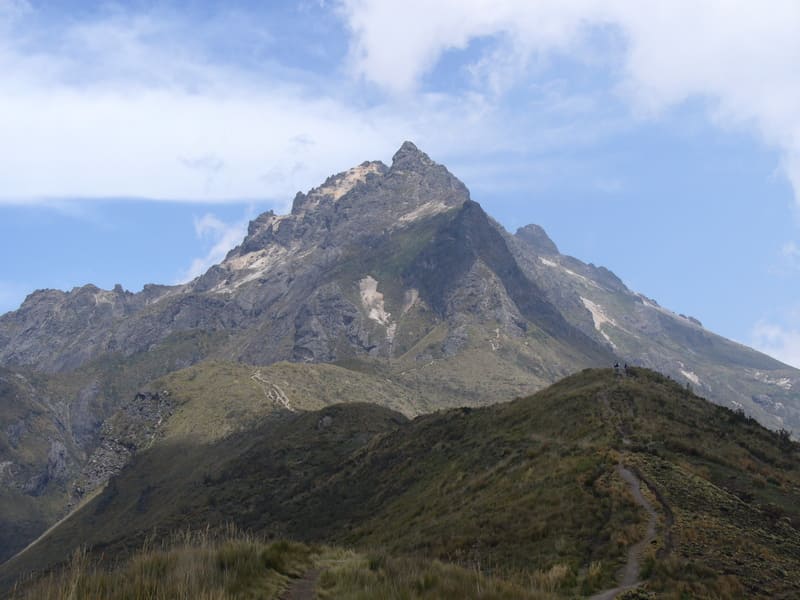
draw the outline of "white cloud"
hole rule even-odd
[[[753,347],[790,365],[800,369],[800,329],[788,327],[765,321],[759,321],[752,330]]]
[[[101,19],[64,26],[48,44],[33,43],[13,27],[0,41],[0,203],[42,202],[54,198],[130,197],[182,201],[262,199],[290,199],[297,190],[314,186],[329,175],[369,158],[389,156],[404,139],[420,131],[415,106],[401,112],[350,105],[335,86],[320,94],[316,88],[329,82],[306,73],[301,77],[263,64],[255,71],[211,59],[168,19],[118,13]]]
[[[378,0],[343,0],[341,6],[354,37],[350,59],[355,73],[396,92],[407,92],[413,89],[423,74],[434,66],[444,51],[464,49],[475,39],[498,37],[500,44],[473,65],[474,72],[483,74],[482,81],[497,85],[496,74],[501,73],[500,79],[505,80],[527,64],[534,54],[569,48],[577,41],[584,24],[601,17],[600,2],[567,0],[531,2],[524,0],[445,0],[433,3],[422,0],[407,0],[400,11],[396,5]]]
[[[774,0],[767,11],[749,3],[675,0],[644,3],[632,0],[453,0],[407,0],[401,8],[379,0],[343,0],[335,5],[351,33],[348,79],[343,72],[314,73],[267,62],[256,67],[221,60],[203,45],[206,36],[246,35],[245,46],[257,46],[272,33],[240,15],[211,31],[194,31],[174,13],[132,13],[117,4],[88,21],[65,21],[59,28],[29,35],[37,11],[25,0],[0,0],[0,202],[41,202],[52,198],[133,197],[173,200],[289,199],[333,173],[366,159],[388,158],[403,139],[413,139],[435,157],[459,165],[506,152],[526,157],[556,147],[577,147],[630,125],[609,112],[608,92],[619,94],[637,114],[654,115],[692,96],[706,98],[717,123],[754,132],[765,142],[781,150],[783,169],[798,190],[800,181],[800,74],[793,62],[800,53],[800,6],[792,0]],[[570,84],[560,89],[552,77],[538,77],[551,59],[562,55],[582,62],[619,84],[610,91],[606,80],[578,93]],[[457,91],[434,93],[420,84],[446,52],[467,49],[456,61],[465,76]],[[526,87],[526,108],[504,103],[505,93],[516,86]],[[362,95],[360,77],[391,93]]]
[[[131,92],[15,88],[0,90],[0,131],[4,131],[0,149],[0,193],[8,202],[20,198],[126,196],[178,200],[206,200],[256,198],[283,198],[322,180],[326,175],[375,156],[385,156],[414,126],[380,114],[373,120],[332,100],[303,98],[290,90],[275,89],[271,93],[239,91],[225,94],[198,95],[179,90],[143,90]],[[314,142],[300,148],[291,140],[303,135]],[[209,165],[208,157],[214,158],[213,176],[209,176]]]
[[[188,269],[179,276],[177,283],[187,282],[204,273],[213,265],[221,262],[229,251],[241,242],[247,231],[248,219],[227,223],[221,220],[212,213],[207,213],[201,217],[194,219],[194,227],[196,236],[200,239],[209,241],[211,245],[204,256],[194,259]]]
[[[526,80],[530,64],[555,53],[568,54],[589,62],[594,61],[592,34],[611,28],[620,40],[619,90],[639,114],[652,115],[694,96],[708,100],[713,119],[722,126],[747,130],[782,152],[782,165],[800,203],[800,71],[796,65],[800,50],[800,4],[795,0],[773,0],[768,6],[749,2],[725,2],[718,0],[658,0],[650,3],[637,0],[454,0],[432,3],[422,0],[406,0],[402,10],[380,0],[343,0],[340,6],[354,36],[350,58],[353,72],[394,92],[410,93],[447,50],[466,48],[471,41],[495,37],[501,40],[475,62],[474,71],[485,74],[478,85],[491,89]],[[496,83],[497,72],[505,83]]]

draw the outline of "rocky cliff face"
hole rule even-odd
[[[551,336],[579,338],[588,358],[604,354],[595,343],[568,324],[539,288],[522,274],[507,246],[478,205],[470,201],[466,186],[408,141],[395,154],[391,167],[371,161],[329,178],[323,185],[295,198],[291,214],[279,216],[266,212],[250,224],[247,237],[219,264],[188,285],[169,288],[151,286],[136,295],[122,290],[105,291],[89,286],[67,293],[51,291],[33,293],[18,311],[0,318],[0,358],[5,364],[30,366],[53,373],[73,369],[107,353],[135,354],[162,342],[173,332],[196,330],[229,332],[234,339],[218,355],[264,365],[278,360],[333,361],[354,356],[397,356],[394,340],[411,306],[404,307],[407,298],[413,298],[416,308],[431,311],[427,325],[459,318],[459,309],[452,302],[461,292],[462,279],[481,266],[497,277],[489,279],[510,302],[499,321],[515,321],[518,328],[527,320]]]
[[[242,357],[263,364],[282,359],[332,360],[337,352],[320,339],[334,340],[344,334],[357,353],[372,350],[357,316],[364,310],[347,296],[352,281],[329,281],[331,268],[379,245],[396,232],[460,206],[470,197],[463,184],[407,141],[395,155],[390,168],[379,162],[366,163],[328,179],[323,185],[295,198],[292,213],[281,217],[268,212],[252,222],[243,244],[232,250],[223,262],[186,286],[149,286],[136,295],[118,288],[108,292],[89,285],[67,293],[50,290],[32,293],[19,310],[0,317],[0,363],[9,365],[28,366],[51,373],[73,369],[106,353],[134,354],[162,341],[174,332],[193,330],[234,332],[247,339],[245,332],[254,328],[262,330],[257,340],[244,340],[246,349]],[[285,338],[292,336],[297,343],[288,343]]]

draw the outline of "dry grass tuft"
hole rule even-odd
[[[139,552],[120,565],[109,567],[94,559],[82,548],[76,551],[67,565],[42,577],[21,582],[10,596],[15,600],[76,600],[88,598],[115,600],[225,600],[248,598],[277,598],[291,579],[298,577],[311,565],[314,551],[306,545],[284,541],[268,543],[253,536],[229,528],[218,535],[207,530],[181,532],[156,547],[148,540]]]

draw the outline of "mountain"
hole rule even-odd
[[[33,546],[0,568],[0,575],[6,583],[18,573],[62,561],[82,542],[114,564],[149,536],[227,523],[263,535],[346,545],[385,555],[442,559],[532,585],[537,576],[550,574],[550,597],[588,596],[617,586],[621,570],[633,569],[633,577],[664,597],[791,598],[800,588],[800,477],[798,445],[737,412],[708,403],[674,381],[646,369],[631,368],[623,376],[608,368],[584,370],[530,397],[477,409],[453,409],[410,419],[376,404],[336,404],[315,412],[281,413],[250,429],[209,442],[171,436],[142,453],[95,498]],[[633,551],[639,567],[630,567]]]
[[[408,141],[395,154],[390,165],[369,161],[327,179],[322,185],[295,197],[290,215],[263,214],[251,222],[246,237],[225,259],[191,282],[176,286],[146,285],[142,291],[105,290],[89,285],[69,291],[41,290],[30,295],[19,309],[0,318],[0,561],[13,555],[51,524],[92,497],[137,454],[171,435],[179,413],[188,431],[204,438],[217,429],[229,435],[284,409],[317,409],[342,400],[375,402],[410,417],[456,406],[482,406],[530,394],[580,369],[622,363],[656,368],[719,404],[742,410],[771,428],[800,431],[799,371],[709,332],[695,319],[674,314],[625,286],[612,272],[562,254],[541,228],[531,224],[512,235],[484,212],[457,178]],[[190,416],[181,407],[198,407]]]
[[[164,343],[172,333],[189,331],[222,332],[227,336],[214,355],[257,365],[283,360],[329,362],[355,357],[401,358],[415,349],[414,356],[427,349],[414,347],[444,322],[444,353],[453,354],[468,342],[466,328],[475,320],[492,318],[502,329],[520,335],[529,325],[542,333],[556,351],[541,368],[550,377],[567,373],[576,363],[610,359],[608,351],[570,326],[535,283],[524,276],[494,223],[470,197],[464,185],[408,142],[394,156],[391,168],[379,163],[366,163],[328,179],[323,185],[295,198],[291,215],[263,214],[250,224],[247,237],[223,261],[189,284],[174,287],[148,286],[137,294],[88,286],[68,292],[44,291],[30,295],[19,311],[0,317],[0,361],[7,366],[31,366],[49,373],[75,369],[107,353],[129,356]]]

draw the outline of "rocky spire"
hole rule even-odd
[[[416,145],[409,141],[405,141],[400,148],[394,155],[392,159],[392,170],[413,170],[420,167],[429,167],[435,164],[427,154],[418,149]]]

